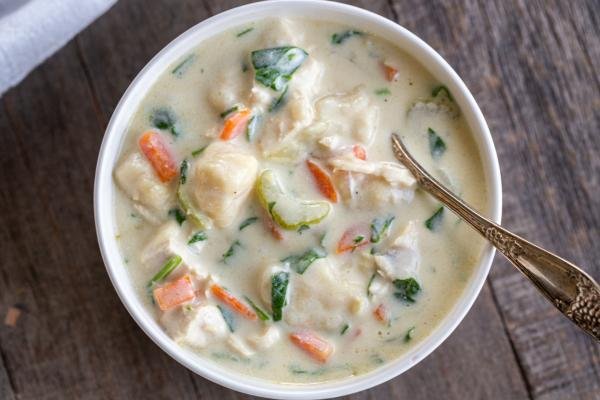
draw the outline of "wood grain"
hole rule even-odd
[[[243,3],[239,1],[199,0],[123,0],[1,99],[0,118],[0,308],[0,317],[15,303],[25,309],[15,328],[0,326],[0,399],[95,399],[180,398],[229,399],[248,398],[193,375],[163,353],[142,333],[122,307],[107,277],[97,247],[93,221],[92,192],[95,163],[103,131],[114,108],[130,81],[156,52],[185,29],[211,15]],[[352,3],[396,20],[426,40],[450,62],[472,90],[494,134],[504,180],[504,222],[517,232],[585,266],[598,279],[600,250],[595,244],[599,234],[600,163],[599,8],[597,1],[373,1],[364,0]],[[399,398],[600,399],[600,348],[564,321],[504,260],[497,258],[491,278],[463,323],[440,348],[411,371],[377,388],[347,397],[351,399]]]

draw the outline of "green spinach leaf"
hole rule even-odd
[[[404,342],[408,342],[411,341],[414,335],[415,329],[414,325],[413,327],[409,328],[404,337]]]
[[[289,256],[281,260],[284,263],[288,263],[293,270],[299,274],[303,274],[312,263],[316,260],[320,258],[324,258],[327,254],[323,248],[319,247],[314,248],[310,249],[303,253]]]
[[[283,309],[287,303],[287,290],[289,282],[289,273],[284,271],[275,273],[272,277],[271,282],[272,287],[271,289],[272,307],[273,321],[280,321],[282,318]]]
[[[158,129],[165,130],[169,131],[172,135],[176,137],[180,136],[180,133],[177,128],[176,123],[176,118],[174,112],[168,108],[159,108],[152,111],[151,117],[151,124]]]
[[[275,99],[273,101],[270,105],[268,111],[271,112],[275,112],[281,108],[286,104],[287,100],[286,94],[287,94],[288,87],[286,86],[282,93]]]
[[[203,231],[199,231],[194,234],[191,237],[188,241],[188,244],[192,244],[197,242],[206,240],[207,238],[207,234]]]
[[[234,255],[237,247],[241,247],[241,243],[237,240],[235,240],[228,249],[222,256],[221,260],[223,263],[227,263],[227,260]]]
[[[236,34],[236,37],[240,37],[254,30],[254,27],[250,27],[246,29],[245,29],[240,32]]]
[[[258,220],[258,217],[249,217],[241,223],[239,227],[239,231],[241,231],[245,228],[254,223]]]
[[[454,100],[448,88],[444,85],[439,85],[432,89],[431,95],[435,98],[439,95],[445,95],[449,100],[454,101]]]
[[[338,33],[334,33],[331,38],[331,43],[335,45],[337,45],[341,44],[348,39],[354,36],[361,36],[365,34],[361,31],[355,30],[349,30],[342,32]]]
[[[174,218],[180,226],[186,219],[185,213],[180,209],[178,208],[174,208],[169,210],[168,215],[174,217]]]
[[[417,281],[413,278],[409,278],[405,279],[396,279],[392,282],[396,290],[394,296],[399,299],[411,303],[415,302],[414,296],[421,290],[421,288]]]
[[[431,156],[435,159],[439,159],[443,155],[446,150],[446,145],[444,141],[432,128],[428,128],[428,133],[429,147]]]
[[[178,78],[181,78],[193,63],[196,59],[196,55],[195,54],[191,54],[188,56],[170,72]]]
[[[151,288],[157,283],[163,280],[182,262],[182,258],[178,255],[174,255],[166,261],[166,262],[156,274],[152,278],[146,287]]]
[[[232,311],[220,305],[217,305],[217,307],[221,313],[229,329],[232,333],[235,331],[236,323],[235,317]]]
[[[248,122],[246,129],[246,137],[248,141],[248,142],[252,143],[254,140],[258,132],[258,127],[262,119],[261,115],[253,115]]]
[[[370,240],[372,243],[376,243],[380,242],[383,237],[386,233],[390,227],[392,223],[395,218],[394,216],[389,216],[385,218],[377,218],[373,219],[370,226],[371,230],[371,236]]]
[[[437,231],[442,221],[443,215],[444,207],[442,206],[429,218],[425,221],[425,227],[431,231]]]
[[[189,162],[185,159],[184,159],[181,164],[180,169],[180,184],[185,184],[187,179],[187,174],[189,167]]]
[[[244,296],[244,298],[253,309],[256,313],[259,318],[263,321],[266,321],[270,319],[269,315],[263,310],[254,303],[251,299],[246,296]]]
[[[290,46],[285,46],[252,51],[251,55],[252,63],[255,70],[255,79],[260,83],[277,91],[283,90],[291,79],[293,74],[302,64],[308,55],[308,53],[302,49]]]

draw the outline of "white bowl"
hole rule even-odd
[[[485,171],[489,201],[487,215],[499,223],[501,214],[501,181],[497,156],[489,130],[482,114],[472,95],[459,77],[440,55],[415,35],[390,20],[356,7],[337,3],[311,0],[282,0],[256,3],[232,9],[201,22],[179,36],[158,53],[141,71],[128,88],[116,108],[108,125],[100,151],[96,172],[94,196],[95,220],[100,249],[110,278],[122,302],[138,324],[155,343],[177,361],[196,373],[216,383],[241,392],[265,397],[289,399],[329,398],[349,394],[372,387],[395,377],[412,367],[427,356],[444,341],[462,320],[478,295],[488,273],[494,253],[492,246],[486,248],[464,292],[449,313],[430,335],[401,357],[364,375],[315,384],[280,384],[244,375],[230,370],[179,346],[166,334],[140,302],[123,265],[118,245],[115,238],[116,226],[113,209],[114,187],[112,174],[129,121],[146,93],[171,63],[181,57],[204,40],[225,30],[262,18],[287,15],[335,21],[373,33],[394,43],[416,59],[438,80],[448,87],[459,105],[476,141]]]

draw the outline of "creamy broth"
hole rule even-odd
[[[411,57],[374,35],[335,23],[291,18],[259,21],[209,38],[161,74],[131,120],[114,174],[118,190],[113,202],[123,260],[141,299],[170,336],[181,345],[231,369],[276,382],[316,382],[364,373],[395,359],[429,335],[456,302],[471,277],[484,243],[460,220],[417,187],[407,170],[394,161],[389,134],[397,132],[424,167],[477,209],[486,209],[487,197],[482,165],[472,136],[450,93]],[[264,84],[286,68],[290,79],[274,80],[275,91]],[[301,48],[257,53],[251,52],[283,46]],[[185,160],[187,167],[183,183],[180,167]],[[291,64],[303,58],[296,70],[290,73]],[[237,104],[238,108],[227,115],[220,115]]]

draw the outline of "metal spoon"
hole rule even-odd
[[[422,188],[437,199],[467,222],[491,243],[519,269],[542,293],[551,303],[576,325],[600,342],[600,286],[585,272],[573,264],[512,233],[484,217],[449,191],[421,167],[408,152],[397,135],[392,133],[392,148],[397,159],[408,168]]]

